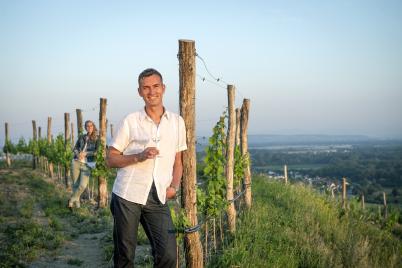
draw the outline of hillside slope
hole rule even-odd
[[[289,185],[269,180],[265,177],[255,177],[253,183],[253,191],[254,201],[252,210],[241,215],[239,219],[237,232],[230,245],[210,263],[210,267],[402,267],[402,242],[389,231],[374,224],[373,219],[369,214],[362,211],[357,207],[353,208],[346,214],[341,210],[336,202],[319,195],[309,188],[301,185]]]

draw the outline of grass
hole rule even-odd
[[[264,177],[258,177],[253,179],[253,191],[254,201],[252,210],[244,213],[238,219],[238,229],[229,246],[224,249],[221,255],[214,258],[208,266],[213,267],[381,267],[402,267],[402,243],[392,235],[390,231],[380,229],[376,226],[361,220],[362,214],[358,212],[346,214],[338,208],[336,203],[319,195],[309,188],[301,185],[287,185],[274,181],[269,181]]]
[[[69,259],[67,262],[69,265],[78,266],[78,267],[82,265],[82,264],[85,262],[81,260],[76,258],[72,258],[74,259]]]
[[[104,232],[112,229],[112,222],[110,212],[108,208],[95,210],[93,206],[84,204],[81,209],[76,209],[71,213],[66,206],[69,195],[62,186],[46,181],[40,173],[18,166],[19,167],[0,171],[0,267],[24,267],[47,251],[52,251],[56,249],[66,240],[74,238],[83,233],[95,233]],[[75,262],[73,265],[79,266],[79,262]]]

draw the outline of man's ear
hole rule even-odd
[[[143,97],[140,87],[138,87],[138,92],[139,96]]]
[[[165,84],[162,84],[162,88],[163,90],[162,91],[164,95],[165,92]]]

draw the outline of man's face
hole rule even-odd
[[[165,86],[158,75],[151,75],[151,76],[143,78],[141,82],[138,90],[139,94],[143,99],[146,105],[146,106],[153,107],[161,106],[163,105],[162,101],[164,92],[165,92]]]

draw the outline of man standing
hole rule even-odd
[[[185,127],[183,119],[178,115],[167,111],[163,105],[163,96],[165,92],[162,76],[156,69],[146,69],[138,77],[138,93],[143,98],[145,105],[144,109],[127,115],[119,124],[113,140],[109,146],[107,157],[107,166],[119,168],[112,192],[111,209],[114,219],[114,267],[133,267],[137,237],[138,225],[141,223],[151,244],[154,261],[154,267],[176,267],[176,240],[169,208],[166,203],[166,199],[174,198],[179,188],[183,170],[182,163],[182,151],[187,149]]]

